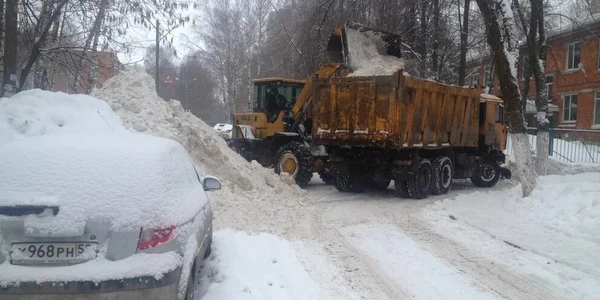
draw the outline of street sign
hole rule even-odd
[[[174,83],[174,82],[170,76],[171,75],[167,75],[163,82],[163,84],[168,85],[173,85]]]

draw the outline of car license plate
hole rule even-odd
[[[79,263],[94,259],[97,253],[97,243],[93,242],[65,242],[37,243],[20,242],[16,243],[13,243],[11,249],[11,264],[34,264],[49,263],[53,264],[68,263]]]

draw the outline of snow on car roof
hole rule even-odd
[[[102,132],[125,131],[119,119],[113,112],[110,106],[104,101],[85,95],[71,95],[63,93],[38,90],[29,90],[18,93],[10,98],[0,98],[0,144],[19,139],[35,136],[60,133],[94,132]]]
[[[114,229],[178,225],[190,219],[207,200],[190,158],[181,145],[172,140],[134,133],[107,133],[103,134],[59,134],[42,136],[6,143],[0,149],[0,205],[57,205],[61,208],[57,215],[44,218],[29,216],[25,226],[41,232],[48,230],[55,234],[73,234],[82,230],[88,220],[108,221]]]

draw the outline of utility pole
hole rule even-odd
[[[156,62],[155,70],[156,68],[155,75],[155,79],[156,91],[159,96],[160,96],[160,87],[159,89],[160,84],[160,80],[159,76],[160,72],[159,68],[160,68],[159,64],[160,44],[160,37],[159,20],[156,20]]]
[[[3,88],[4,94],[5,97],[9,97],[15,94],[18,90],[17,65],[17,39],[18,29],[17,24],[18,6],[19,0],[6,0],[5,17],[5,31],[4,56],[3,61],[4,65],[4,69],[2,81]]]

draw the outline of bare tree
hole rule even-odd
[[[460,57],[458,77],[458,86],[465,86],[466,70],[466,58],[468,47],[469,22],[470,0],[464,0],[463,20],[459,27],[460,29]],[[458,5],[459,13],[459,22],[460,20],[460,5]]]
[[[535,187],[537,177],[532,155],[528,144],[526,128],[524,122],[524,114],[521,104],[523,100],[518,83],[517,74],[518,43],[514,13],[509,0],[476,0],[485,21],[488,45],[492,49],[498,50],[493,52],[493,59],[496,66],[496,74],[499,79],[500,88],[505,104],[508,122],[515,153],[515,157],[524,196],[528,196]]]

